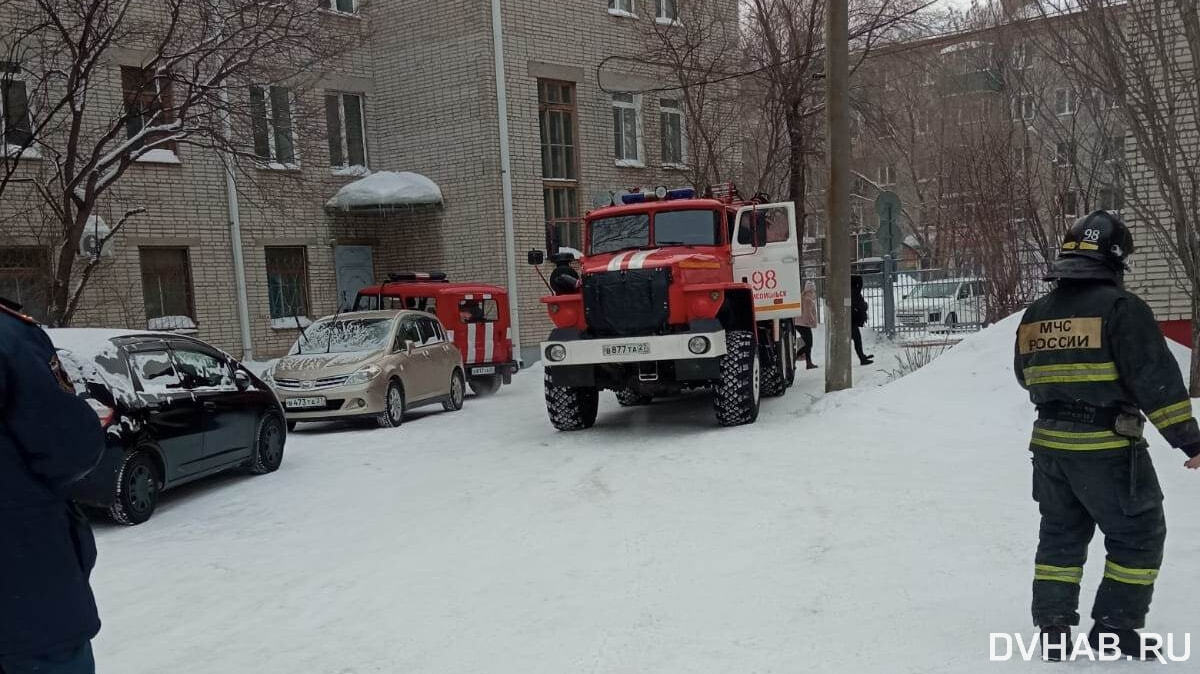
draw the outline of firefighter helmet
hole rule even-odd
[[[1074,257],[1084,257],[1104,262],[1119,270],[1124,269],[1124,261],[1134,250],[1134,243],[1129,229],[1118,215],[1104,210],[1098,210],[1077,220],[1067,232],[1059,254],[1059,258]]]

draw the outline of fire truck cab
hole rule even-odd
[[[452,341],[461,353],[469,384],[476,395],[485,396],[497,392],[502,384],[509,384],[519,367],[513,353],[509,315],[508,293],[503,287],[474,283],[450,283],[444,273],[422,273],[406,272],[390,274],[387,282],[362,288],[356,295],[354,311],[367,311],[383,309],[407,309],[430,312],[438,317]]]
[[[543,299],[555,328],[540,348],[545,364],[545,396],[550,420],[559,431],[589,428],[596,419],[599,390],[613,390],[622,406],[647,404],[655,397],[695,388],[712,388],[716,420],[727,427],[756,421],[761,396],[781,396],[794,381],[796,342],[793,319],[801,314],[800,254],[793,203],[743,202],[731,188],[723,198],[697,198],[691,189],[668,190],[660,187],[653,193],[625,194],[620,203],[590,211],[585,218],[584,247],[576,293],[558,289]],[[553,258],[560,267],[569,264],[566,255]],[[540,251],[533,251],[529,262],[541,262]]]

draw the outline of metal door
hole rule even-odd
[[[360,289],[374,282],[373,250],[371,246],[353,245],[341,245],[335,247],[334,252],[338,294],[338,303],[342,311],[351,311]]]
[[[750,285],[753,292],[757,320],[799,317],[802,311],[799,251],[794,202],[781,202],[742,207],[737,213],[732,248],[735,280]]]

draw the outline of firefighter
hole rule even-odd
[[[1105,538],[1106,558],[1103,578],[1091,613],[1095,623],[1088,637],[1092,649],[1115,644],[1123,655],[1144,658],[1138,628],[1143,627],[1162,560],[1165,526],[1160,486],[1142,432],[1145,414],[1170,444],[1188,454],[1187,469],[1200,469],[1200,434],[1185,383],[1149,306],[1122,287],[1126,259],[1134,248],[1130,232],[1120,218],[1103,210],[1078,219],[1068,232],[1048,279],[1057,282],[1051,293],[1029,306],[1018,330],[1015,354],[1015,374],[1039,411],[1032,434],[1033,494],[1042,515],[1034,569],[1032,615],[1039,628],[1044,659],[1064,659],[1071,653],[1071,627],[1079,624],[1078,601],[1088,547],[1097,524]]]

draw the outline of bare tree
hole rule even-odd
[[[35,221],[46,225],[37,232],[20,232],[43,240],[51,249],[47,319],[52,326],[70,324],[91,278],[101,264],[101,255],[80,258],[79,241],[89,223],[95,223],[99,207],[115,198],[134,163],[186,146],[216,152],[229,164],[263,159],[256,145],[262,134],[259,106],[273,86],[302,102],[304,88],[314,83],[303,76],[346,50],[358,37],[326,19],[316,3],[263,0],[0,0],[0,20],[6,27],[2,79],[6,91],[20,90],[20,109],[11,112],[0,160],[0,198],[7,203],[24,201],[38,218],[7,215],[7,226]],[[97,251],[145,208],[144,204],[124,204],[97,243]],[[299,125],[318,116],[295,111]]]

